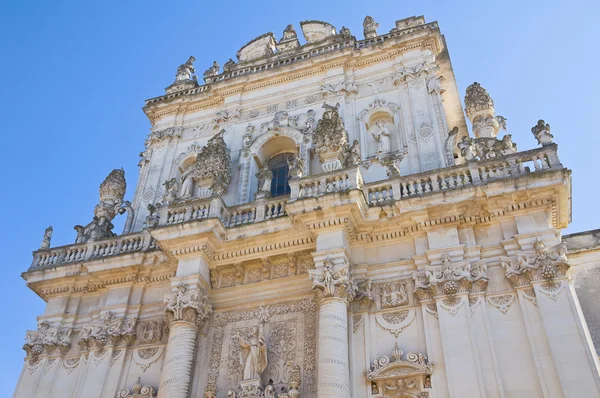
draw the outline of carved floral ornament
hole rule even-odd
[[[473,118],[476,114],[483,111],[488,112],[494,113],[494,103],[492,99],[486,90],[478,83],[476,82],[466,88],[466,94],[464,99],[465,107],[466,112],[469,119]]]
[[[50,325],[47,321],[42,321],[39,325],[37,331],[28,331],[25,338],[25,343],[23,346],[27,356],[32,358],[36,358],[42,354],[51,355],[55,352],[57,347],[62,355],[66,354],[70,350],[71,342],[72,328],[61,328],[60,325]]]
[[[115,318],[114,313],[110,311],[106,311],[102,315],[99,320],[93,321],[80,331],[78,342],[81,351],[85,352],[91,349],[103,350],[106,345],[116,345],[123,341],[127,345],[131,344],[135,341],[136,335],[136,330],[137,318],[124,319],[126,317]]]
[[[392,352],[392,358],[385,356],[380,356],[373,361],[370,371],[366,373],[367,378],[372,384],[372,394],[376,396],[389,397],[428,397],[427,391],[430,387],[430,376],[433,370],[433,365],[429,363],[425,355],[419,352],[409,352],[403,360],[403,351],[399,349],[397,342]]]
[[[488,278],[486,273],[487,269],[485,262],[481,261],[474,264],[470,264],[464,261],[453,263],[449,255],[446,253],[442,255],[442,265],[432,270],[415,272],[413,276],[415,287],[414,291],[415,295],[420,301],[429,300],[436,297],[445,296],[449,297],[453,301],[456,294],[483,292],[487,286]]]
[[[209,301],[208,295],[205,289],[198,289],[188,290],[187,285],[181,284],[177,286],[177,291],[171,294],[165,295],[164,302],[167,305],[165,309],[168,324],[180,321],[191,323],[201,327],[212,312],[212,306]]]
[[[568,275],[571,265],[566,256],[567,249],[565,244],[561,243],[553,247],[547,248],[542,240],[538,237],[533,244],[533,252],[518,252],[516,258],[501,257],[501,263],[506,272],[506,276],[510,283],[515,287],[523,287],[537,282],[541,282],[541,287],[549,294],[551,298],[556,299],[562,289],[562,285],[558,280],[565,279]]]

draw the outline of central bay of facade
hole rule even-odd
[[[492,98],[478,82],[468,87],[463,101],[474,131],[469,135],[447,48],[437,25],[417,16],[398,21],[389,33],[378,32],[379,25],[369,16],[363,22],[363,39],[322,21],[301,21],[304,45],[291,24],[278,42],[270,32],[247,43],[222,67],[215,61],[198,84],[193,57],[177,68],[175,80],[163,96],[147,100],[144,110],[153,126],[140,156],[140,175],[132,202],[126,201],[125,171],[113,170],[100,187],[100,199],[90,223],[76,226],[76,244],[52,248],[50,227],[24,279],[48,304],[37,329],[26,334],[26,359],[15,397],[207,397],[572,397],[600,396],[597,363],[568,279],[569,262],[559,236],[570,220],[570,172],[561,165],[548,123],[534,120],[532,131],[540,147],[521,152],[506,131],[506,118],[496,115]],[[116,235],[111,221],[120,214],[127,218],[123,235]]]

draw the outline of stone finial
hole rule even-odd
[[[122,201],[125,195],[126,187],[125,173],[123,168],[111,170],[111,172],[100,185],[100,201],[112,201],[116,203]]]
[[[534,136],[537,140],[540,145],[544,146],[552,144],[554,136],[550,132],[550,125],[543,120],[539,119],[537,123],[531,130]]]
[[[341,27],[339,34],[345,38],[350,38],[352,35],[350,29],[344,26]]]
[[[471,119],[475,116],[480,112],[487,112],[494,113],[494,103],[492,99],[488,93],[478,82],[475,82],[466,88],[466,94],[464,99],[467,116]]]
[[[277,51],[285,51],[290,49],[295,48],[300,46],[297,36],[297,32],[291,23],[284,29],[282,37],[276,45]]]
[[[40,247],[41,250],[45,250],[50,248],[52,235],[53,233],[53,228],[54,227],[50,226],[45,230],[41,246]]]
[[[339,105],[335,107],[324,104],[325,111],[322,117],[318,122],[313,138],[315,147],[323,168],[325,172],[341,169],[343,158],[343,150],[348,143],[348,135],[343,121],[338,112]]]
[[[467,117],[471,120],[473,127],[473,132],[476,138],[484,137],[485,138],[495,138],[501,125],[498,121],[502,122],[504,127],[506,119],[502,117],[497,118],[495,115],[494,102],[488,93],[479,83],[475,82],[466,89],[466,94],[464,100]]]
[[[211,83],[214,79],[213,80],[214,77],[219,75],[220,67],[219,63],[217,61],[213,61],[213,63],[211,67],[210,67],[203,73],[205,82],[207,83]]]
[[[120,207],[123,203],[123,199],[126,191],[126,183],[124,170],[122,168],[113,170],[100,185],[100,199],[99,203],[94,210],[94,218],[88,225],[84,226],[78,225],[73,228],[77,231],[77,236],[76,243],[80,243],[115,236],[112,230],[114,226],[111,222],[116,215]]]
[[[379,28],[379,24],[370,16],[366,16],[363,22],[363,31],[365,39],[370,39],[376,37],[377,37],[377,29]]]

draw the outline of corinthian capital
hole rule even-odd
[[[323,270],[309,270],[309,276],[313,282],[313,289],[318,300],[333,297],[343,298],[348,301],[352,301],[356,291],[356,287],[352,280],[352,276],[347,265],[337,271],[334,271],[334,262],[328,257],[324,262],[324,266]]]
[[[188,290],[187,285],[181,284],[177,286],[177,291],[171,294],[165,295],[164,302],[167,305],[165,309],[168,324],[180,321],[189,322],[201,327],[212,311],[212,307],[205,289],[200,289]]]
[[[461,293],[474,293],[484,291],[488,280],[485,263],[479,262],[473,265],[465,262],[453,263],[447,253],[442,256],[442,266],[436,269],[417,272],[413,275],[415,286],[414,293],[420,301],[440,296],[454,296]]]
[[[548,285],[555,285],[555,279],[565,278],[571,265],[566,256],[566,247],[564,243],[548,248],[547,249],[543,241],[538,238],[533,245],[534,253],[528,253],[518,252],[516,259],[506,258],[501,258],[501,263],[506,272],[506,276],[510,283],[515,287],[528,285],[531,282],[543,282]]]

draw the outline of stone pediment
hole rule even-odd
[[[300,22],[301,28],[306,41],[310,43],[315,42],[321,41],[330,37],[336,35],[336,30],[334,26],[326,22],[320,21],[310,20],[312,21],[304,21]]]
[[[237,53],[237,57],[240,62],[247,62],[262,58],[271,56],[274,54],[276,47],[276,42],[273,33],[269,32],[262,35],[252,40],[242,47]]]

